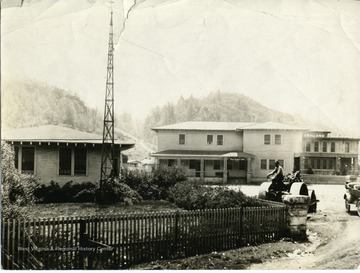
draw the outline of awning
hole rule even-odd
[[[242,152],[229,152],[224,154],[223,154],[219,157],[235,158],[241,158],[256,157],[253,155],[248,153]]]

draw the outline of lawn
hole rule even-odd
[[[120,204],[122,203],[111,205],[99,205],[95,203],[62,203],[40,204],[35,204],[31,206],[25,207],[22,210],[28,212],[30,218],[43,218],[66,217],[96,216],[104,216],[124,213],[145,212],[173,211],[179,210],[174,204],[166,201],[144,201],[137,204],[131,205]]]

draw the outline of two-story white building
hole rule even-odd
[[[264,180],[269,171],[273,169],[275,158],[280,161],[286,172],[291,172],[295,169],[300,169],[300,157],[302,150],[302,136],[306,129],[274,122],[257,123],[237,122],[185,122],[152,128],[157,134],[158,152],[153,154],[158,164],[168,165],[181,164],[188,170],[188,176],[197,179],[206,181],[238,183]]]

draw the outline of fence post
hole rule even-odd
[[[243,227],[244,223],[243,218],[244,215],[243,210],[243,206],[241,206],[240,209],[240,228],[239,233],[240,231],[239,237],[237,243],[237,247],[242,247],[243,245],[243,236],[244,232]]]
[[[79,269],[85,269],[85,253],[84,249],[87,245],[88,241],[88,235],[86,232],[86,221],[84,220],[80,220],[79,241]]]
[[[179,211],[176,211],[175,216],[175,220],[174,227],[175,225],[174,236],[174,242],[173,246],[172,253],[173,254],[177,251],[179,242],[179,221],[180,215]]]

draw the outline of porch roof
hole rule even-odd
[[[162,151],[155,153],[153,153],[152,156],[159,157],[175,156],[178,157],[220,157],[239,158],[254,157],[254,155],[248,153],[236,151],[219,151],[199,150],[164,150],[166,151]]]

